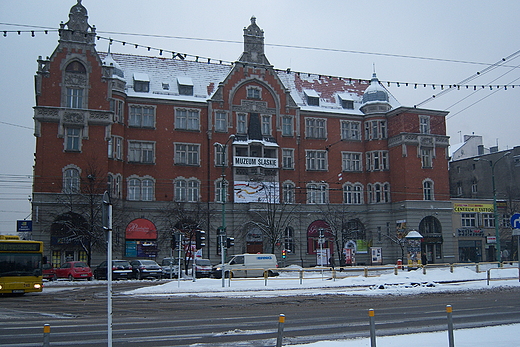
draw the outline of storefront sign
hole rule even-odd
[[[455,213],[472,213],[470,212],[476,213],[474,212],[493,213],[494,211],[493,204],[476,204],[454,203],[454,207],[453,208]]]
[[[149,220],[142,218],[133,220],[129,223],[126,229],[126,239],[131,240],[153,240],[157,239],[157,231],[155,225]]]
[[[460,228],[457,230],[458,237],[482,237],[483,235],[483,234],[482,230],[478,229]]]
[[[496,236],[487,236],[487,243],[490,244],[496,244]]]

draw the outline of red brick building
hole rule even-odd
[[[103,230],[100,225],[100,198],[105,190],[109,191],[114,205],[114,256],[120,258],[150,257],[159,259],[170,254],[172,235],[176,230],[191,236],[196,229],[207,230],[208,245],[202,252],[204,257],[218,260],[217,227],[226,226],[227,236],[234,237],[236,244],[230,252],[275,252],[288,251],[287,263],[313,265],[333,254],[344,262],[345,249],[357,252],[354,263],[371,263],[370,249],[381,252],[385,263],[393,262],[402,256],[398,238],[414,228],[423,235],[423,250],[429,262],[449,261],[454,253],[452,239],[445,112],[401,106],[379,81],[375,73],[370,81],[276,70],[264,54],[264,35],[253,17],[244,32],[244,51],[237,61],[229,65],[178,55],[172,58],[97,52],[95,28],[89,25],[86,8],[79,1],[70,11],[68,22],[60,25],[58,46],[48,59],[40,59],[36,79],[35,133],[36,139],[33,198],[34,234],[45,240],[53,262],[93,257],[93,264],[103,257]]]

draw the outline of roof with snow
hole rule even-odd
[[[212,97],[220,82],[224,81],[233,68],[233,65],[208,62],[113,53],[99,53],[105,65],[114,66],[114,75],[126,81],[126,92],[129,97],[192,101],[205,102]],[[391,96],[377,79],[372,81],[347,78],[334,77],[287,71],[275,70],[279,78],[295,102],[302,110],[362,115],[360,108],[363,104],[363,98],[367,91],[374,89],[389,96],[388,103],[394,108],[400,106],[396,99]],[[134,81],[144,81],[149,82],[149,88],[146,92],[134,90]],[[180,92],[180,86],[193,86],[193,95],[185,95]],[[309,98],[315,99],[310,102]]]

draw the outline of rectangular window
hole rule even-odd
[[[349,152],[343,152],[342,155],[342,163],[343,171],[362,171],[361,162],[361,153]]]
[[[372,151],[370,152],[366,152],[366,171],[381,171],[388,170],[389,168],[388,151]]]
[[[175,128],[182,130],[199,130],[199,110],[175,109]]]
[[[383,139],[387,137],[387,133],[386,122],[385,120],[372,120],[374,121],[369,121],[365,122],[365,140],[370,140]]]
[[[122,160],[122,148],[123,140],[121,137],[117,136],[113,136],[109,139],[108,144],[108,157],[112,159],[121,160]]]
[[[144,201],[153,201],[154,195],[154,183],[151,179],[146,179],[141,182],[141,189],[142,187],[141,194],[141,199]]]
[[[246,134],[247,132],[247,114],[242,113],[238,113],[240,114],[237,114],[237,133],[240,134]]]
[[[155,158],[154,153],[155,152],[154,148],[155,144],[151,142],[129,141],[128,154],[129,158],[129,162],[140,163],[144,163],[149,164],[154,163]]]
[[[360,130],[361,126],[361,122],[353,121],[341,121],[341,139],[344,140],[361,140],[361,134]]]
[[[324,150],[308,150],[306,151],[306,155],[307,161],[306,159],[307,170],[310,171],[326,171],[327,169],[327,158],[326,151]]]
[[[224,112],[216,112],[215,117],[215,131],[222,132],[227,132],[228,128],[227,123],[227,114]]]
[[[81,130],[78,128],[67,128],[66,133],[66,150],[69,151],[79,151],[80,149],[80,136]]]
[[[111,100],[110,101],[110,108],[114,113],[114,117],[113,121],[119,123],[123,121],[123,106],[124,104],[122,100],[113,99]]]
[[[282,117],[282,136],[293,136],[293,118],[291,117]]]
[[[129,120],[128,124],[132,127],[149,128],[153,128],[155,125],[155,108],[146,106],[131,105],[130,108]]]
[[[261,97],[260,89],[255,87],[251,87],[247,89],[247,98],[252,99],[260,99]]]
[[[477,223],[476,222],[476,213],[461,213],[461,217],[462,227],[476,227]]]
[[[294,167],[294,149],[282,149],[282,165],[283,169],[293,169]]]
[[[430,134],[430,117],[421,115],[420,117],[419,115],[420,129],[420,133],[425,134]]]
[[[188,165],[199,166],[199,145],[193,144],[175,144],[175,165]]]
[[[73,108],[78,109],[83,108],[83,89],[77,88],[67,88],[66,91],[67,92],[66,99],[66,106],[69,108]]]
[[[267,115],[262,115],[261,118],[261,129],[262,135],[266,136],[270,136],[271,134],[271,116]]]
[[[493,213],[482,213],[482,224],[484,227],[491,228],[495,226],[495,222],[494,215]]]
[[[307,118],[305,119],[306,123],[306,137],[309,138],[316,138],[325,139],[326,137],[326,120],[324,119],[312,118]]]
[[[421,153],[422,167],[425,168],[431,168],[432,166],[432,150],[428,148],[421,148]]]

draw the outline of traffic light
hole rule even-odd
[[[232,238],[228,237],[226,241],[226,247],[229,248],[234,246],[234,238]]]
[[[287,255],[287,251],[285,250],[286,249],[282,250],[282,258],[285,259]]]
[[[196,230],[196,249],[201,249],[201,248],[206,246],[206,232],[202,230]]]

